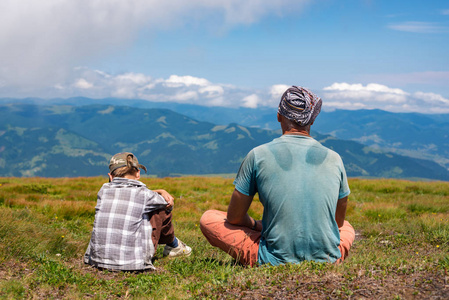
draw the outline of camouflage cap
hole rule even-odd
[[[147,171],[146,167],[138,163],[138,159],[137,158],[133,153],[127,152],[122,152],[124,153],[119,153],[114,155],[111,159],[109,164],[109,168],[110,172],[111,173],[117,169],[123,167],[127,166],[127,160],[128,156],[132,156],[132,166],[138,169],[139,168],[143,169],[146,173]]]

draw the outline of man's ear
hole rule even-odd
[[[110,174],[112,173],[108,173],[109,178],[109,182],[111,182],[113,179],[114,177]]]
[[[280,124],[281,122],[281,116],[278,112],[277,114],[277,120]]]
[[[136,174],[136,180],[139,180],[141,176],[140,168]]]

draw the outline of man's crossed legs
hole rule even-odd
[[[203,234],[211,245],[219,248],[227,253],[244,265],[254,266],[257,263],[259,244],[261,236],[261,232],[245,227],[231,224],[226,221],[227,212],[215,210],[209,210],[204,213],[200,221],[200,227]],[[336,263],[342,262],[348,255],[352,244],[355,238],[355,231],[349,222],[345,221],[343,226],[339,228],[340,232],[340,243],[339,248],[342,256]]]

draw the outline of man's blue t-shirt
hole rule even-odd
[[[242,163],[234,183],[237,190],[245,195],[252,196],[258,193],[260,200],[264,207],[262,222],[263,226],[258,255],[258,262],[262,264],[267,263],[274,265],[286,263],[296,263],[306,260],[311,260],[323,262],[334,262],[342,256],[338,247],[340,243],[340,236],[335,217],[336,208],[338,199],[348,196],[350,192],[343,163],[339,155],[335,152],[323,146],[311,137],[296,135],[284,135],[268,143],[257,147],[250,151]]]

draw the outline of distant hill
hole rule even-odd
[[[12,105],[0,106],[0,176],[89,176],[107,173],[107,163],[112,154],[123,151],[133,151],[149,169],[150,173],[165,176],[173,173],[192,174],[233,173],[237,171],[241,161],[248,150],[279,135],[275,132],[252,128],[247,128],[234,124],[223,126],[197,121],[169,110],[159,109],[138,109],[130,107],[118,107],[97,105],[76,107],[70,106],[52,106]]]
[[[418,158],[422,158],[434,161],[449,170],[449,114],[441,114],[393,113],[380,110],[337,110],[332,112],[322,111],[313,126],[312,131],[331,135],[339,139],[355,141],[365,145],[402,155]],[[118,99],[113,98],[95,99],[80,97],[65,99],[44,99],[36,98],[16,99],[6,98],[0,99],[0,103],[23,103],[40,105],[61,104],[79,106],[96,104],[109,105],[129,106],[141,108],[160,108],[169,109],[194,119],[221,125],[236,123],[243,126],[274,130],[279,130],[279,125],[276,119],[276,109],[270,108],[240,108],[206,107],[202,106],[169,102],[153,102],[142,100]]]
[[[428,115],[413,113],[392,113],[379,110],[359,110],[357,111],[341,111],[327,112],[319,116],[316,123],[313,128],[321,133],[325,133],[330,134],[340,139],[351,140],[359,142],[372,147],[387,150],[399,154],[413,157],[430,159],[444,166],[449,170],[449,114],[443,115]]]
[[[146,109],[126,106],[94,105],[81,106],[57,105],[7,104],[0,106],[0,176],[37,176],[52,177],[75,176],[93,176],[107,173],[108,160],[112,154],[123,151],[133,151],[148,168],[150,173],[165,176],[176,174],[203,174],[236,173],[241,161],[250,149],[279,136],[279,131],[265,130],[257,128],[246,127],[233,123],[226,125],[218,125],[208,122],[202,122],[167,109]],[[390,153],[367,147],[357,142],[340,140],[332,136],[315,133],[314,137],[326,146],[335,150],[342,156],[349,176],[360,176],[406,178],[423,178],[449,180],[449,173],[446,169],[431,161],[412,158]]]

